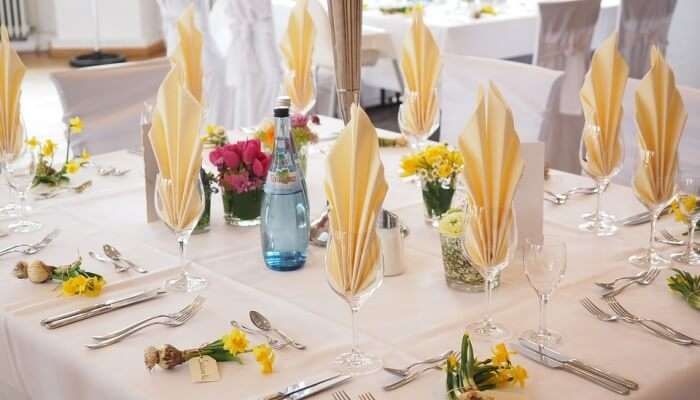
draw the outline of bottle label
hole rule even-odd
[[[291,171],[287,168],[283,168],[275,171],[271,171],[265,184],[265,192],[273,194],[293,194],[299,192],[301,189],[301,184],[296,171]]]

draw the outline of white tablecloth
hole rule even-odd
[[[324,249],[311,247],[307,265],[299,271],[284,273],[267,270],[261,259],[258,228],[235,228],[224,225],[219,197],[214,197],[211,232],[191,238],[189,253],[194,260],[193,273],[209,278],[210,286],[200,294],[208,297],[204,308],[189,322],[180,328],[152,327],[116,345],[95,352],[84,347],[92,335],[102,334],[151,314],[175,311],[191,301],[194,295],[176,294],[51,331],[38,326],[41,318],[95,302],[90,298],[62,298],[52,285],[36,285],[12,277],[11,268],[20,257],[3,257],[0,278],[0,399],[9,399],[88,399],[118,400],[215,398],[248,399],[279,389],[300,379],[329,371],[331,360],[350,345],[350,315],[347,305],[334,295],[326,283],[323,268]],[[697,398],[695,387],[700,371],[700,348],[678,346],[654,337],[640,328],[620,323],[603,323],[593,318],[578,304],[579,298],[601,294],[592,282],[637,272],[625,259],[646,244],[649,225],[622,229],[616,237],[598,239],[577,231],[580,214],[593,208],[594,198],[574,198],[565,206],[545,205],[545,230],[569,243],[569,267],[561,288],[556,292],[550,312],[551,326],[564,336],[562,351],[640,382],[640,389],[629,398],[689,400]],[[34,240],[60,225],[61,236],[37,256],[52,263],[68,262],[82,253],[87,269],[104,274],[108,283],[101,300],[156,286],[177,272],[174,238],[161,223],[145,224],[142,162],[137,155],[121,152],[97,157],[98,164],[134,168],[130,174],[121,178],[95,176],[94,170],[82,171],[75,183],[90,175],[96,183],[90,191],[38,202],[36,217],[46,225],[41,232],[0,238],[0,248],[20,240]],[[404,149],[382,149],[382,157],[391,188],[384,206],[398,213],[412,231],[407,241],[408,272],[388,279],[360,311],[362,347],[382,356],[386,365],[399,366],[458,346],[465,325],[481,316],[485,302],[483,294],[467,294],[446,288],[437,233],[423,223],[420,196],[416,187],[398,179],[397,166]],[[148,372],[141,361],[144,347],[169,343],[181,348],[195,347],[228,332],[231,318],[246,322],[249,309],[257,309],[309,348],[305,351],[279,350],[274,374],[261,375],[255,362],[248,356],[244,365],[220,363],[221,380],[215,383],[192,384],[186,367]],[[619,299],[634,312],[663,321],[691,335],[700,336],[700,315],[666,288],[667,271],[649,287],[631,287]],[[537,299],[525,280],[520,261],[507,268],[494,300],[494,316],[517,334],[537,325]],[[616,396],[564,372],[549,370],[517,355],[512,360],[527,367],[530,377],[524,392],[531,399],[608,399]],[[410,385],[390,393],[380,388],[394,379],[384,372],[357,378],[342,388],[354,396],[370,390],[377,399],[443,399],[444,375],[434,370]],[[114,273],[113,268],[87,258],[88,250],[98,250],[103,243],[110,243],[153,272],[147,275]],[[642,210],[629,189],[614,185],[604,197],[604,208],[623,217]],[[313,214],[318,214],[324,202],[321,191],[322,153],[311,155],[308,181]],[[591,183],[577,176],[554,174],[546,186],[558,190]],[[490,343],[476,342],[478,356],[488,356]],[[324,119],[323,130],[336,130],[340,122]],[[680,230],[668,217],[662,224]],[[332,399],[327,392],[318,399]]]

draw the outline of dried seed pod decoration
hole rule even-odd
[[[27,268],[27,275],[30,281],[34,283],[43,283],[51,279],[52,273],[55,268],[47,265],[43,262],[39,260],[36,260],[31,262]]]
[[[25,261],[19,261],[16,265],[13,272],[16,277],[20,279],[26,279],[28,276],[28,272],[27,272],[29,264]]]

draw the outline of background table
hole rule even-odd
[[[208,298],[204,308],[188,323],[180,328],[152,327],[108,348],[94,351],[84,347],[91,335],[102,334],[151,314],[175,311],[191,301],[195,294],[176,294],[51,331],[38,326],[41,318],[95,302],[91,298],[62,298],[52,285],[37,285],[12,277],[11,268],[20,257],[3,257],[0,278],[0,399],[99,399],[109,400],[218,398],[251,399],[313,375],[328,373],[332,359],[350,346],[350,314],[347,306],[327,286],[323,266],[324,250],[311,246],[307,265],[297,272],[281,273],[266,269],[261,258],[258,228],[236,228],[224,225],[220,197],[214,196],[211,232],[192,237],[188,251],[194,262],[191,272],[209,278],[210,286],[200,294]],[[676,346],[628,324],[598,322],[577,303],[584,296],[596,297],[601,293],[592,283],[636,272],[625,259],[646,244],[649,225],[622,229],[612,238],[595,238],[577,231],[580,214],[593,209],[593,197],[578,197],[559,207],[545,204],[545,230],[568,243],[569,267],[561,287],[555,294],[550,312],[550,326],[563,334],[562,351],[640,382],[640,388],[629,399],[697,399],[695,386],[700,372],[700,348]],[[87,269],[104,274],[108,282],[102,300],[158,285],[178,272],[175,239],[162,223],[146,224],[141,158],[122,151],[95,158],[98,164],[134,168],[126,177],[97,177],[94,169],[82,171],[73,181],[80,182],[88,176],[94,180],[93,189],[81,195],[69,194],[37,203],[37,217],[46,226],[41,232],[0,238],[0,247],[25,239],[38,239],[56,226],[63,230],[58,239],[36,257],[55,263],[66,263],[83,254]],[[465,324],[481,317],[485,303],[484,294],[468,294],[446,288],[437,233],[423,223],[421,198],[417,188],[398,179],[398,162],[407,149],[382,149],[382,156],[390,189],[384,207],[396,212],[412,231],[407,240],[407,273],[389,278],[360,311],[362,347],[382,356],[386,365],[398,366],[458,347]],[[245,365],[220,363],[221,382],[192,385],[187,368],[147,371],[141,359],[145,347],[169,343],[181,348],[193,348],[228,332],[230,319],[246,321],[249,309],[259,310],[291,335],[309,346],[307,351],[279,350],[274,374],[261,376],[252,357],[244,356]],[[661,320],[691,335],[700,336],[700,315],[665,287],[666,271],[651,286],[630,288],[619,298],[631,311]],[[537,325],[537,301],[523,274],[521,263],[516,260],[505,272],[494,299],[494,317],[517,334]],[[580,400],[617,398],[613,394],[566,373],[547,369],[515,354],[512,361],[527,367],[530,377],[523,392],[533,400],[561,399]],[[395,379],[384,372],[358,378],[342,388],[354,396],[370,390],[377,399],[443,399],[444,375],[436,370],[395,392],[383,392],[380,387]],[[150,268],[151,274],[120,273],[87,257],[88,250],[98,250],[103,243],[111,243],[135,261]],[[623,217],[642,210],[628,187],[612,186],[604,199],[605,209]],[[324,202],[320,185],[324,174],[322,151],[310,156],[308,181],[313,214],[318,215]],[[555,173],[546,184],[553,191],[591,183],[584,178]],[[331,132],[341,127],[338,120],[323,119],[321,130]],[[489,356],[490,343],[476,341],[477,356]],[[680,230],[668,217],[661,224]],[[330,392],[316,398],[331,399]]]

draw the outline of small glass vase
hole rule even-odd
[[[263,192],[262,188],[241,193],[232,191],[224,190],[222,195],[224,210],[225,220],[229,225],[238,226],[256,226],[260,224],[260,215]]]
[[[442,215],[450,209],[455,190],[454,182],[447,185],[440,180],[430,181],[423,179],[421,181],[421,187],[422,195],[425,207],[425,219],[426,223],[436,228]]]
[[[445,271],[445,278],[448,287],[465,292],[484,292],[484,279],[480,273],[469,262],[464,255],[462,249],[462,237],[457,237],[441,234],[440,236],[441,240],[442,258]],[[494,282],[494,288],[498,287],[500,283],[500,274],[498,274]]]
[[[202,215],[199,221],[194,229],[192,233],[195,234],[207,233],[210,229],[211,202],[211,197],[212,191],[204,189],[204,195],[205,207]]]

